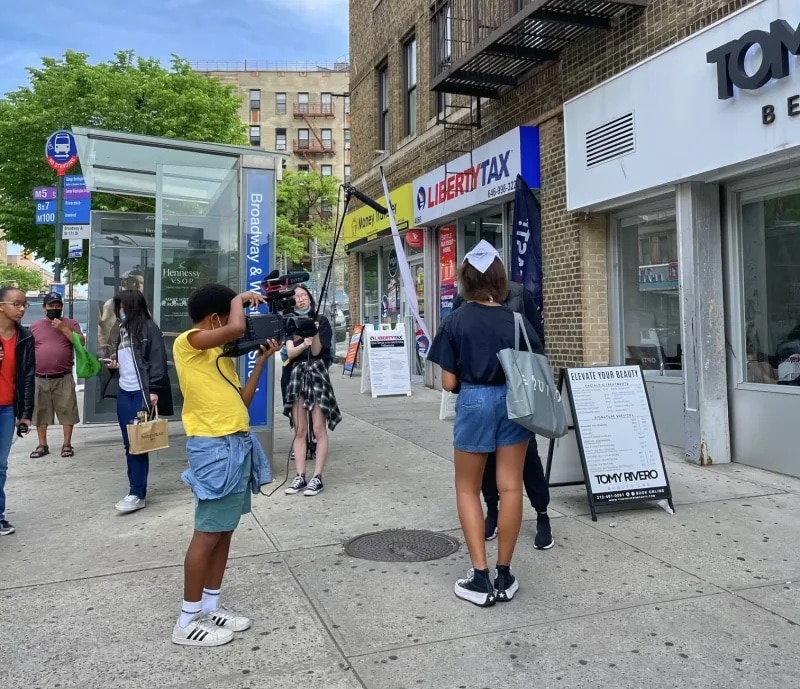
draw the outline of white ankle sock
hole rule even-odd
[[[215,612],[219,607],[221,589],[213,590],[205,588],[204,587],[202,599],[202,612],[205,613]]]
[[[179,620],[179,625],[181,628],[185,628],[195,619],[203,613],[202,601],[192,602],[184,600],[182,605],[181,614]]]

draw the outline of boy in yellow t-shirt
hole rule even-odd
[[[180,645],[217,646],[230,642],[234,632],[248,629],[252,621],[220,605],[220,593],[232,536],[242,515],[250,512],[250,493],[271,479],[267,460],[256,438],[249,431],[248,407],[254,396],[265,363],[281,347],[272,340],[262,347],[251,376],[244,388],[240,386],[233,359],[222,356],[222,346],[241,337],[245,330],[245,306],[252,303],[264,303],[264,296],[250,291],[240,295],[224,285],[210,284],[197,289],[188,300],[188,312],[195,326],[175,339],[173,354],[184,399],[182,418],[186,433],[189,468],[181,476],[195,493],[195,530],[184,561],[184,600],[180,617],[173,630],[172,642]]]

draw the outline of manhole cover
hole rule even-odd
[[[344,545],[346,554],[356,558],[374,561],[389,562],[421,562],[443,558],[456,552],[460,546],[459,542],[455,539],[439,533],[428,531],[399,529],[366,534],[353,538]]]

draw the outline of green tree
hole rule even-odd
[[[310,267],[309,244],[315,239],[321,252],[329,252],[332,246],[339,181],[332,177],[311,173],[285,171],[277,192],[277,259],[282,259],[284,255],[292,264]]]
[[[21,266],[9,265],[0,265],[0,286],[14,286],[24,292],[35,291],[40,291],[44,286],[43,276],[35,270]]]
[[[19,244],[48,260],[54,259],[54,226],[34,224],[35,204],[31,197],[33,187],[54,185],[56,176],[44,161],[45,142],[52,132],[77,125],[131,133],[228,144],[246,144],[245,131],[238,114],[241,98],[236,95],[233,87],[193,72],[186,61],[174,56],[169,67],[163,67],[158,60],[137,58],[132,51],[121,51],[109,62],[90,64],[86,54],[68,51],[61,59],[43,58],[41,68],[29,68],[30,84],[7,94],[0,102],[0,226],[9,240]],[[109,195],[95,195],[92,204],[94,210],[152,211],[152,203]],[[84,258],[76,267],[76,276],[87,274]]]

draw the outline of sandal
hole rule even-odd
[[[63,458],[74,457],[74,450],[73,446],[69,445],[63,445],[61,451],[61,457]]]
[[[40,445],[30,454],[30,458],[40,458],[50,454],[49,451],[49,447],[46,445]]]

